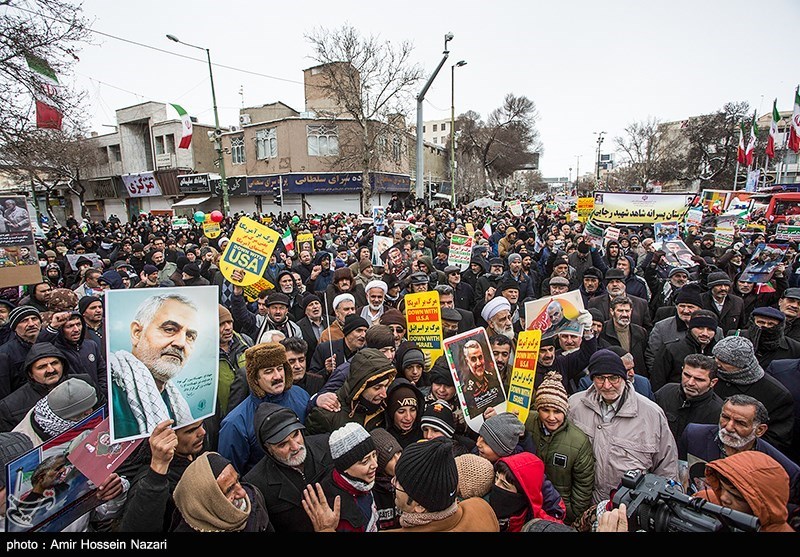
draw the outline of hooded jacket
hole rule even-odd
[[[716,338],[712,338],[710,342],[703,348],[692,333],[688,331],[682,340],[666,344],[662,347],[656,355],[652,367],[649,367],[651,385],[654,391],[657,391],[666,384],[680,382],[685,357],[691,354],[700,354],[708,356],[712,356],[712,350],[716,343]]]
[[[434,266],[433,261],[430,257],[424,256],[418,259],[427,266],[429,279],[429,290],[433,290],[438,284],[447,284],[447,279],[445,273],[439,270]]]
[[[730,481],[744,497],[752,512],[760,521],[759,532],[795,532],[787,522],[788,513],[786,504],[789,498],[789,477],[781,465],[768,455],[755,451],[747,451],[710,462],[706,466],[706,480],[711,489],[699,493],[696,495],[719,505],[720,475]]]
[[[70,364],[70,372],[86,374],[90,376],[100,393],[107,393],[107,370],[106,361],[100,348],[95,341],[86,338],[87,326],[82,314],[77,311],[71,311],[68,321],[79,317],[82,326],[80,339],[75,343],[70,342],[64,337],[63,328],[56,333],[52,333],[49,327],[43,330],[39,337],[39,342],[50,342],[61,351]]]
[[[505,236],[499,240],[498,245],[498,253],[499,257],[505,259],[512,250],[514,241],[510,238],[511,234],[517,234],[517,229],[512,226],[507,227],[505,232]]]
[[[543,508],[543,500],[542,489],[545,477],[545,466],[542,460],[534,454],[527,452],[521,452],[510,456],[501,458],[498,460],[506,463],[516,479],[528,501],[528,507],[517,515],[509,517],[507,532],[520,532],[524,524],[534,518],[538,518],[563,523],[563,521],[549,515]]]
[[[387,402],[391,397],[393,392],[402,387],[406,387],[414,392],[417,403],[417,414],[412,428],[407,432],[403,432],[395,426],[393,418],[388,409],[385,413],[385,428],[400,444],[404,448],[409,445],[422,439],[421,419],[425,408],[425,399],[422,393],[414,384],[402,377],[397,377],[390,385],[387,391]]]
[[[351,360],[350,372],[343,385],[337,390],[336,395],[341,407],[338,412],[332,412],[319,407],[314,408],[307,416],[306,425],[309,434],[324,433],[329,433],[351,421],[361,424],[368,432],[384,424],[384,413],[386,406],[385,400],[377,407],[373,407],[360,398],[369,383],[381,382],[386,380],[393,381],[396,375],[396,371],[392,363],[378,349],[363,348]]]

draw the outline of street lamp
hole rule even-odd
[[[448,42],[454,38],[453,34],[448,32],[444,37],[444,47],[443,56],[436,68],[417,97],[417,118],[416,141],[417,160],[416,163],[416,197],[424,199],[427,198],[424,184],[424,150],[423,127],[423,101],[426,94],[433,81],[449,56]]]
[[[602,131],[600,132],[594,132],[598,134],[597,147],[596,175],[596,188],[599,187],[600,173],[600,163],[601,149],[601,145],[603,141],[603,135],[607,132]]]
[[[214,134],[215,140],[215,148],[217,152],[217,158],[219,169],[222,194],[222,204],[223,214],[227,216],[230,210],[229,195],[223,158],[222,154],[221,139],[221,133],[214,84],[212,66],[209,49],[183,42],[173,35],[167,33],[166,37],[170,40],[177,43],[194,48],[205,51],[207,57],[211,88],[215,126],[215,130]]]
[[[451,65],[451,149],[451,195],[453,208],[455,209],[456,203],[456,192],[455,188],[456,182],[455,142],[454,91],[454,71],[455,67],[461,67],[467,64],[463,59],[455,64]]]

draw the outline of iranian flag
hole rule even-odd
[[[776,106],[777,100],[776,98],[773,104],[772,119],[770,127],[769,137],[765,151],[767,156],[772,160],[775,156],[775,145],[777,141],[778,131],[778,122],[781,118]]]
[[[38,86],[34,93],[36,100],[36,124],[38,128],[62,130],[63,113],[56,107],[60,86],[56,74],[47,62],[43,59],[27,53],[25,57],[29,68],[33,73]]]
[[[755,114],[750,124],[749,139],[745,150],[745,154],[746,164],[749,168],[753,163],[757,133],[755,119]]]
[[[179,148],[188,149],[191,143],[193,130],[193,127],[191,119],[187,112],[179,105],[175,104],[170,104],[178,113],[181,118],[182,126],[182,135]]]
[[[794,103],[788,146],[790,149],[796,153],[800,150],[800,93],[796,88]]]
[[[745,126],[743,121],[740,125],[739,141],[737,151],[737,160],[740,165],[746,165],[745,151],[744,132]]]
[[[282,241],[287,251],[294,250],[294,243],[292,235],[290,228],[287,227],[282,236]]]
[[[488,240],[489,238],[492,234],[492,230],[490,222],[490,218],[487,218],[487,219],[484,225],[481,230],[481,233],[484,238]]]

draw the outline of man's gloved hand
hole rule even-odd
[[[584,309],[585,310],[581,310],[577,318],[578,323],[580,323],[586,333],[591,330],[593,320],[591,315],[589,311]]]

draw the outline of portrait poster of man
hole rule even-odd
[[[314,238],[312,233],[306,230],[301,232],[297,236],[297,243],[298,247],[297,252],[298,254],[303,251],[307,251],[313,255],[315,254],[314,242]]]
[[[661,249],[665,252],[664,258],[669,266],[676,267],[683,267],[688,269],[698,264],[691,258],[695,255],[682,240],[678,239],[664,241]]]
[[[482,326],[443,340],[444,349],[467,425],[474,431],[478,432],[483,422],[483,412],[490,407],[494,407],[497,413],[505,412],[507,399],[489,343],[486,331]]]
[[[68,263],[72,271],[77,271],[77,261],[82,257],[88,259],[92,262],[91,266],[102,269],[103,265],[100,257],[98,254],[89,252],[84,254],[65,254]]]
[[[383,207],[379,206],[372,206],[372,212],[373,224],[375,228],[376,232],[382,232],[385,228],[385,211]]]
[[[99,409],[70,429],[7,464],[5,471],[7,484],[5,527],[5,532],[58,532],[84,514],[100,504],[100,500],[92,496],[96,490],[97,484],[93,483],[68,460],[68,453],[86,438],[105,418],[105,407]]]
[[[391,237],[379,236],[377,235],[373,237],[372,264],[378,266],[385,265],[382,255],[394,244],[395,240]]]
[[[92,481],[95,485],[99,485],[125,461],[145,439],[141,438],[130,441],[118,443],[111,443],[110,426],[110,420],[107,418],[99,424],[79,443],[74,443],[72,449],[67,456],[68,460],[84,475]]]
[[[679,225],[677,221],[668,221],[666,222],[660,222],[654,223],[654,246],[658,249],[662,249],[664,241],[671,241],[679,239]]]
[[[218,314],[218,295],[216,286],[198,286],[149,289],[113,290],[106,292],[106,336],[108,360],[108,381],[112,443],[148,436],[159,423],[169,419],[174,420],[172,428],[179,428],[212,415],[215,411],[218,377],[218,320],[208,318]]]
[[[787,245],[760,243],[754,251],[747,266],[743,272],[739,280],[748,282],[765,283],[771,279],[777,265],[782,262],[787,250]]]
[[[0,209],[3,213],[0,219],[0,287],[41,282],[41,270],[39,264],[33,231],[25,197],[0,197]]]
[[[574,290],[562,294],[540,298],[525,303],[525,330],[542,330],[542,339],[546,339],[566,330],[584,308],[582,296],[578,290]]]

